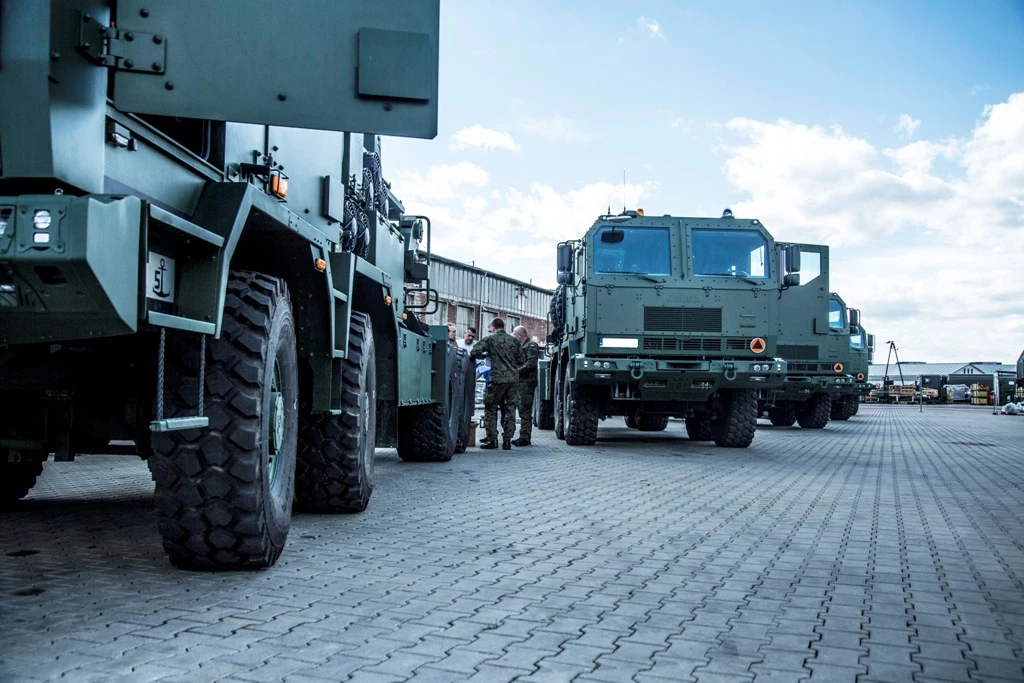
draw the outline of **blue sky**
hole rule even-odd
[[[863,311],[865,325],[882,338],[896,338],[908,360],[1013,360],[1024,346],[1024,297],[1003,285],[981,293],[967,273],[1019,281],[1024,244],[1024,93],[1024,45],[1024,1],[883,3],[481,2],[442,0],[439,135],[432,141],[389,139],[384,142],[385,172],[410,209],[429,213],[436,222],[435,248],[445,255],[545,285],[553,284],[554,242],[581,235],[599,211],[622,208],[622,170],[627,174],[626,203],[658,214],[717,215],[729,205],[741,216],[761,218],[778,239],[826,243],[832,247],[832,286]],[[928,281],[906,275],[927,268]]]

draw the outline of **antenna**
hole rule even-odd
[[[626,171],[624,168],[623,173],[623,212],[627,211],[626,210]]]

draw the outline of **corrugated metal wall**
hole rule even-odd
[[[434,257],[430,266],[430,283],[442,299],[463,304],[479,306],[489,310],[497,309],[512,312],[519,312],[526,316],[542,319],[546,318],[552,294],[550,290],[523,283],[471,266]]]

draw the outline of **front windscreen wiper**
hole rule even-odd
[[[747,283],[758,286],[764,285],[763,283],[748,277],[739,275],[735,273],[702,273],[701,276],[722,277],[734,277],[742,280]]]
[[[616,271],[615,274],[624,274],[633,275],[652,282],[661,284],[665,281],[659,280],[655,278],[650,276],[645,273],[633,271]]]

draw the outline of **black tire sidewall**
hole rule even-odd
[[[260,469],[267,531],[272,544],[279,547],[283,546],[289,531],[292,509],[297,448],[298,416],[298,375],[297,352],[294,322],[288,300],[277,300],[271,325],[264,369],[261,426],[262,443]],[[276,454],[278,473],[274,481],[270,482],[270,469],[269,446],[271,437],[270,410],[271,391],[275,362],[280,369],[281,379],[281,391],[284,395],[285,409],[285,438],[280,452]]]

